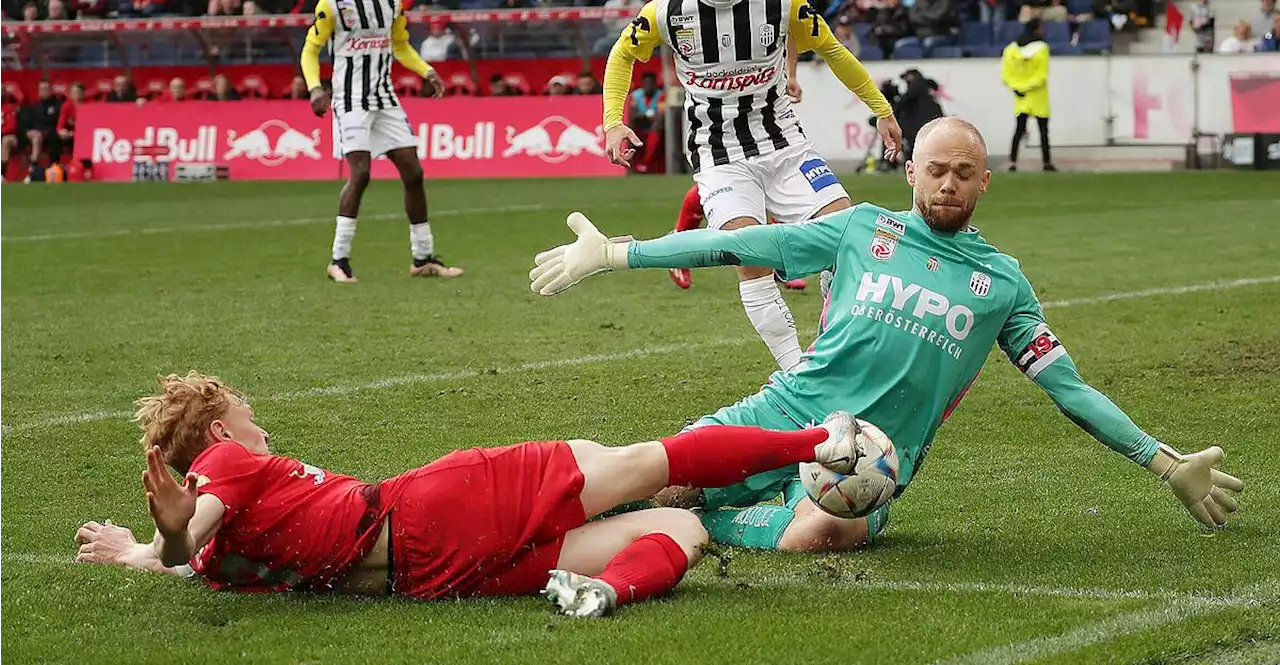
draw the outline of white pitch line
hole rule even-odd
[[[407,375],[354,384],[340,384],[262,396],[256,399],[267,401],[288,401],[303,398],[344,395],[356,392],[427,383],[444,382],[475,378],[494,373],[499,374],[607,363],[636,358],[670,354],[721,346],[745,344],[758,338],[743,337],[694,343],[652,346],[620,352],[524,363],[491,369],[463,370],[448,373]],[[1091,297],[1042,302],[1044,308],[1061,308],[1131,299],[1209,291],[1224,290],[1262,284],[1280,283],[1280,275],[1115,293]],[[7,434],[57,426],[126,418],[132,414],[124,411],[100,411],[68,414],[15,425],[3,425],[1,432]]]
[[[292,219],[252,221],[137,228],[0,237],[0,243],[26,243],[63,240],[90,239],[179,233],[272,228],[334,222],[332,217],[309,217]],[[543,204],[516,205],[436,210],[430,212],[431,218],[522,212],[535,212],[555,210],[569,211],[572,206]],[[660,204],[652,201],[626,201],[591,206],[597,208],[635,207]],[[403,213],[381,213],[362,216],[362,219],[403,219]]]
[[[1072,652],[1093,645],[1108,642],[1120,637],[1149,630],[1241,604],[1190,597],[1183,597],[1155,607],[1117,615],[1050,637],[1037,638],[1023,642],[999,646],[975,652],[956,658],[939,661],[939,665],[1014,665]]]

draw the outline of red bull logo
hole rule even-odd
[[[597,125],[593,131],[589,131],[558,115],[547,117],[537,124],[522,131],[517,132],[515,127],[506,126],[506,138],[508,146],[502,153],[502,158],[508,158],[518,155],[536,157],[547,163],[559,163],[584,153],[601,157],[605,155],[603,147],[604,136],[601,126]]]
[[[143,129],[142,136],[132,140],[117,136],[116,131],[108,127],[96,127],[92,134],[92,149],[91,158],[93,162],[106,164],[125,163],[136,160],[154,160],[158,158],[166,158],[181,162],[210,162],[216,159],[216,146],[217,126],[204,125],[197,128],[193,135],[175,128],[149,126]]]
[[[305,157],[316,160],[321,159],[321,154],[317,148],[321,140],[321,131],[316,129],[309,135],[294,129],[285,122],[273,119],[264,122],[258,127],[243,134],[239,134],[234,130],[227,130],[226,144],[228,149],[223,155],[223,160],[248,159],[256,161],[266,166],[275,166],[296,158]]]

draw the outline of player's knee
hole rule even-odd
[[[779,549],[783,551],[816,553],[845,551],[854,549],[865,544],[867,540],[867,524],[865,519],[851,520],[841,519],[823,515],[800,516],[789,525],[779,543]]]
[[[673,508],[658,508],[652,509],[659,525],[651,529],[648,533],[662,533],[673,539],[685,552],[690,558],[690,566],[694,563],[709,540],[709,535],[698,516],[690,511]]]
[[[363,192],[370,182],[371,176],[370,169],[366,166],[352,166],[348,182],[349,186],[359,192]]]
[[[404,186],[408,187],[420,185],[424,176],[424,172],[421,164],[414,160],[400,166],[399,171],[401,180]]]

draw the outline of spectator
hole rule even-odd
[[[951,43],[952,31],[956,17],[954,3],[950,0],[917,0],[909,11],[909,19],[915,35],[921,39],[926,53],[937,46],[945,46]]]
[[[456,38],[446,23],[431,21],[429,33],[423,40],[420,47],[420,56],[429,63],[446,60],[450,49],[455,45]]]
[[[122,74],[114,77],[112,83],[112,88],[106,98],[106,102],[135,102],[139,99],[137,93],[131,80],[128,76]]]
[[[165,0],[132,0],[132,10],[131,14],[135,16],[147,18],[162,14],[165,10]]]
[[[842,44],[856,57],[860,55],[860,44],[856,35],[853,29],[853,21],[846,15],[841,15],[837,21],[834,30],[834,34],[838,41]]]
[[[212,101],[238,101],[242,98],[232,86],[228,78],[222,74],[217,74],[214,79],[214,87],[213,94],[211,98]]]
[[[500,97],[505,96],[518,96],[522,93],[508,85],[503,75],[499,74],[495,74],[490,77],[490,88],[489,92],[490,96]]]
[[[1276,52],[1280,51],[1280,13],[1275,13],[1272,18],[1272,24],[1271,28],[1264,36],[1259,46],[1259,50],[1265,52]]]
[[[240,5],[239,0],[209,0],[207,11],[207,15],[234,15],[239,13]]]
[[[1264,35],[1271,30],[1275,16],[1277,15],[1276,0],[1261,0],[1261,6],[1259,11],[1250,19],[1251,34]]]
[[[67,8],[63,0],[48,0],[47,9],[47,20],[69,20],[72,18],[68,13]]]
[[[40,13],[38,5],[34,2],[28,2],[23,5],[22,12],[22,20],[25,22],[34,22],[39,20],[39,15]]]
[[[1067,9],[1061,0],[1031,0],[1022,6],[1019,12],[1018,20],[1024,23],[1037,19],[1044,21],[1066,21],[1069,17]]]
[[[1215,13],[1209,0],[1202,0],[1193,6],[1191,11],[1190,26],[1195,34],[1197,42],[1196,51],[1202,53],[1212,53],[1214,49],[1214,39]]]
[[[1225,39],[1218,47],[1218,53],[1229,54],[1253,52],[1257,50],[1258,42],[1252,38],[1251,27],[1248,21],[1241,20],[1233,27],[1233,34]]]
[[[1038,125],[1043,167],[1044,171],[1057,171],[1051,160],[1049,129],[1050,105],[1047,82],[1050,57],[1049,47],[1043,40],[1043,30],[1041,21],[1034,19],[1026,23],[1022,34],[1017,41],[1006,46],[1002,55],[1001,72],[1002,80],[1015,96],[1016,121],[1010,155],[1009,171],[1016,171],[1019,149],[1027,131],[1027,122],[1030,117],[1035,117]]]
[[[549,80],[547,94],[551,96],[562,96],[571,94],[571,90],[569,86],[570,80],[568,76],[564,75],[558,75]]]
[[[587,70],[579,73],[576,83],[576,94],[585,95],[595,95],[602,94],[603,90],[601,84],[594,76],[591,71]]]
[[[646,72],[642,77],[641,87],[631,93],[628,114],[628,125],[641,137],[644,148],[644,154],[634,162],[634,167],[637,172],[661,171],[660,159],[663,154],[663,140],[665,100],[663,94],[657,83],[656,73]]]
[[[69,150],[73,142],[78,105],[84,102],[85,96],[85,87],[82,82],[76,81],[71,85],[68,97],[62,104],[56,126],[56,130],[63,148]]]
[[[185,81],[180,78],[176,77],[171,80],[169,84],[168,101],[177,102],[187,101]]]
[[[945,114],[934,96],[938,87],[936,82],[924,76],[919,70],[912,68],[901,75],[906,84],[906,89],[897,99],[893,106],[895,115],[901,124],[905,147],[903,160],[912,160],[916,136],[920,129],[930,121]]]
[[[45,79],[39,82],[37,100],[20,110],[19,121],[19,134],[25,136],[31,148],[31,172],[28,177],[37,171],[38,167],[47,156],[51,164],[59,155],[59,144],[56,129],[61,110],[62,100],[54,96],[50,82]]]
[[[887,57],[891,56],[894,44],[897,40],[910,34],[910,26],[908,13],[899,0],[885,0],[884,6],[877,14],[870,33]]]
[[[292,80],[289,90],[284,95],[284,99],[294,100],[309,99],[310,97],[304,77],[300,75],[295,75]]]
[[[7,179],[8,168],[10,157],[19,145],[17,120],[18,106],[9,95],[4,95],[3,100],[0,104],[0,113],[2,113],[3,120],[0,126],[0,182]]]

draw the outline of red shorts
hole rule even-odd
[[[392,593],[422,599],[464,596],[523,595],[540,591],[558,560],[565,532],[584,524],[587,516],[579,498],[585,481],[567,442],[530,442],[501,448],[457,451],[426,466],[385,481],[384,496],[397,496],[390,513]]]

